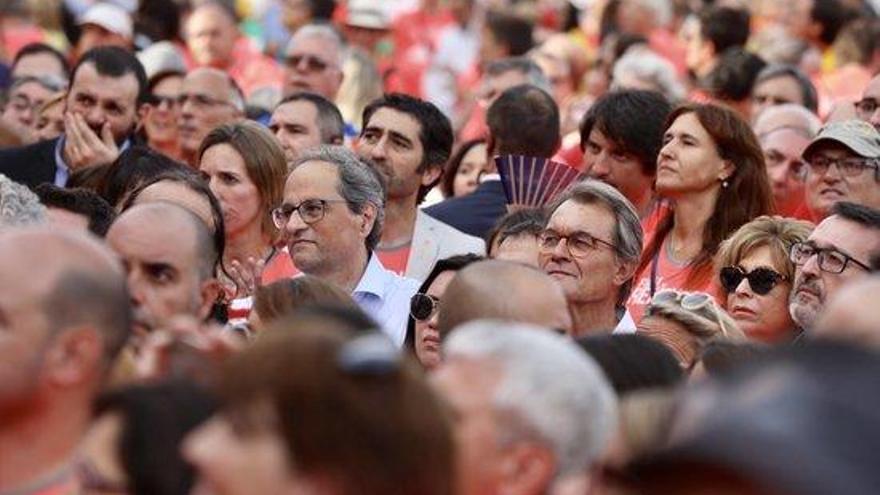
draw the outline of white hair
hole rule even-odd
[[[486,360],[500,367],[501,377],[494,391],[493,404],[494,410],[511,419],[504,425],[500,441],[512,441],[524,437],[542,442],[555,453],[557,463],[556,480],[571,475],[586,472],[603,454],[612,432],[616,430],[617,414],[616,396],[600,368],[590,356],[569,339],[548,329],[528,324],[479,319],[460,326],[443,343],[446,359],[460,358]]]
[[[291,38],[286,50],[286,52],[290,52],[298,39],[313,37],[320,37],[336,46],[337,59],[335,61],[337,69],[342,70],[342,68],[347,56],[347,48],[345,40],[335,28],[328,24],[316,23],[307,24],[297,29]]]
[[[38,197],[25,186],[13,181],[4,175],[0,173],[0,228],[12,227],[44,223],[46,216],[46,209],[41,203]]]
[[[799,104],[791,103],[769,106],[760,112],[755,121],[753,128],[757,136],[762,139],[771,132],[783,128],[788,128],[802,133],[806,138],[811,139],[817,135],[823,125],[821,121],[813,112]]]
[[[670,101],[675,102],[683,99],[686,94],[686,89],[679,79],[674,67],[669,61],[646,48],[632,47],[614,64],[612,75],[613,80],[618,81],[624,79],[624,75],[628,75],[653,86]],[[644,89],[642,88],[629,88],[633,89]]]

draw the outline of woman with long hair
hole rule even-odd
[[[717,105],[689,103],[678,107],[668,117],[657,167],[656,190],[660,197],[669,200],[670,207],[653,232],[646,232],[646,244],[627,307],[636,322],[640,320],[646,306],[657,292],[668,289],[707,292],[716,297],[720,295],[713,269],[713,259],[721,242],[742,225],[759,216],[772,213],[772,195],[759,142],[746,121],[733,111]]]

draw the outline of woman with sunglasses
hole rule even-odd
[[[180,139],[178,132],[177,121],[180,111],[177,99],[181,90],[184,74],[180,72],[171,70],[158,73],[149,80],[147,88],[149,95],[145,107],[141,130],[143,139],[150,147],[175,160],[181,159]]]
[[[664,290],[655,294],[645,311],[644,317],[637,326],[637,333],[656,340],[667,346],[678,360],[681,368],[690,373],[708,342],[715,340],[745,341],[746,337],[729,315],[715,303],[713,296],[702,292],[684,292],[673,290]]]
[[[473,263],[484,258],[473,254],[448,257],[438,261],[415,295],[411,299],[411,309],[405,337],[404,347],[414,353],[418,361],[426,368],[432,368],[440,363],[440,346],[442,338],[437,329],[437,316],[439,308],[439,302],[456,272]]]
[[[738,325],[750,339],[770,344],[786,342],[795,337],[795,326],[788,310],[788,301],[794,275],[794,266],[788,255],[793,245],[806,240],[813,228],[809,222],[775,216],[762,216],[740,228],[720,246],[715,263],[724,298],[723,305]]]
[[[646,243],[627,306],[634,320],[638,322],[653,296],[664,289],[672,289],[705,292],[714,296],[719,294],[712,261],[721,242],[742,225],[759,216],[772,213],[772,195],[759,142],[746,121],[731,110],[716,105],[691,103],[679,106],[667,118],[662,147],[658,159],[655,187],[658,196],[669,201],[671,206],[655,228],[645,231]]]

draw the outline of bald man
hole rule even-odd
[[[214,68],[200,68],[189,72],[184,79],[178,99],[180,106],[178,121],[182,158],[193,167],[198,168],[197,152],[202,141],[210,131],[221,125],[238,121],[244,118],[245,102],[241,90],[227,73]]]
[[[831,300],[819,320],[811,336],[822,339],[830,339],[843,341],[875,349],[880,349],[880,308],[876,303],[877,294],[880,294],[880,276],[873,275],[851,283],[843,287]]]
[[[442,297],[438,317],[438,328],[442,338],[459,325],[476,319],[489,319],[506,320],[533,324],[568,332],[572,330],[572,321],[562,287],[548,275],[536,268],[513,262],[496,260],[487,260],[472,264],[457,273]]]
[[[0,237],[0,368],[0,493],[79,493],[72,464],[75,449],[90,421],[92,400],[101,388],[115,358],[129,336],[131,316],[123,271],[113,254],[96,240],[81,233],[28,227],[7,230]]]
[[[127,272],[127,281],[134,313],[134,330],[138,336],[164,326],[175,316],[184,315],[203,320],[209,316],[213,303],[219,299],[222,288],[215,275],[218,258],[210,230],[199,217],[180,206],[164,202],[155,202],[136,205],[122,213],[111,226],[106,236],[107,242],[123,261]]]

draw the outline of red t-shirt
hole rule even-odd
[[[377,249],[376,252],[383,266],[388,270],[402,276],[405,274],[411,248],[410,244],[405,246],[391,250],[383,250]]]

